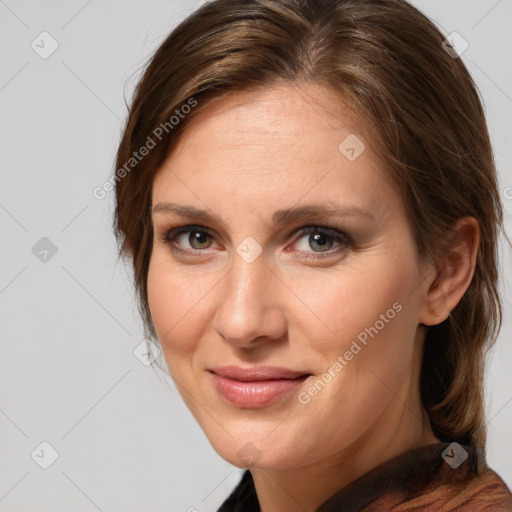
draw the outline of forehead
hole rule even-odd
[[[363,141],[360,124],[332,91],[316,86],[300,86],[282,85],[255,91],[234,93],[214,101],[188,123],[183,135],[156,176],[153,187],[153,203],[170,200],[169,195],[197,203],[198,199],[210,208],[221,197],[241,198],[258,201],[259,206],[299,200],[307,194],[308,200],[323,201],[345,200],[353,205],[355,200],[367,202],[376,201],[376,196],[384,192],[383,181],[389,181],[377,158]],[[355,151],[362,153],[356,159],[349,159],[341,150],[347,141],[356,141]]]
[[[354,116],[333,91],[327,88],[313,85],[289,84],[274,85],[263,89],[233,92],[209,102],[202,110],[200,99],[196,113],[188,124],[181,142],[173,149],[174,154],[204,137],[202,145],[218,148],[217,142],[223,142],[222,146],[236,147],[253,143],[266,143],[268,151],[288,149],[293,146],[297,149],[300,139],[312,141],[319,131],[323,133],[337,131],[352,133],[360,132],[360,121],[356,122]],[[280,145],[272,145],[272,140]],[[207,140],[213,140],[210,145]]]

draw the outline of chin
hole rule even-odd
[[[284,431],[278,436],[272,436],[274,439],[265,439],[266,434],[262,435],[261,431],[255,431],[255,435],[245,434],[247,435],[230,436],[224,432],[222,439],[214,438],[207,436],[211,445],[218,455],[231,464],[242,469],[270,469],[283,470],[302,465],[293,446],[283,446],[282,442]]]

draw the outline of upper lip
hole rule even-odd
[[[276,379],[294,379],[310,375],[309,373],[302,371],[296,371],[282,367],[261,366],[249,368],[245,368],[234,366],[225,366],[211,369],[210,371],[219,376],[241,381],[258,381]]]

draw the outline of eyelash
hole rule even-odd
[[[307,260],[319,260],[327,257],[331,257],[335,254],[339,253],[342,249],[350,247],[354,244],[350,236],[332,227],[325,225],[309,225],[295,230],[294,235],[302,235],[297,238],[295,243],[300,240],[303,236],[310,234],[317,233],[330,237],[336,242],[340,244],[339,249],[308,253],[307,256],[300,257]],[[169,229],[163,235],[155,237],[160,241],[169,245],[172,251],[176,251],[187,256],[195,257],[199,257],[203,256],[204,250],[184,249],[175,244],[176,238],[185,233],[190,233],[196,231],[207,234],[210,237],[214,237],[213,233],[208,229],[199,225],[186,225]]]

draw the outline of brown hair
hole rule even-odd
[[[367,142],[374,149],[401,190],[420,256],[437,261],[450,228],[463,216],[473,216],[479,221],[481,238],[472,283],[448,319],[440,324],[427,328],[420,381],[422,401],[428,412],[434,433],[442,440],[471,444],[485,454],[486,429],[484,416],[483,373],[486,353],[495,340],[501,325],[501,306],[497,288],[498,275],[497,242],[502,222],[502,210],[494,161],[484,113],[477,89],[460,58],[454,58],[442,47],[445,38],[429,19],[404,0],[216,0],[206,3],[175,28],[154,54],[137,86],[117,154],[115,229],[120,245],[120,254],[131,257],[140,309],[148,337],[156,337],[148,305],[147,276],[153,240],[150,210],[153,177],[190,122],[214,99],[234,91],[251,90],[281,83],[303,83],[324,86],[337,92],[339,99],[363,120],[369,134]],[[149,138],[156,144],[139,161],[129,160],[144,146],[149,147]]]

